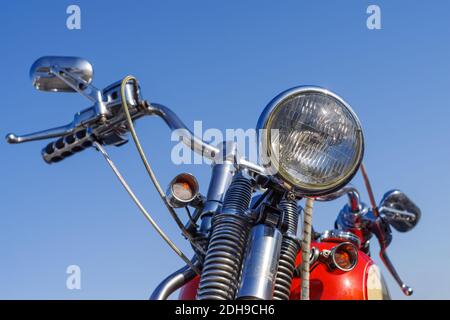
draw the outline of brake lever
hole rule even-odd
[[[413,289],[404,283],[397,272],[388,255],[386,250],[392,240],[392,232],[389,225],[383,218],[379,216],[372,221],[371,226],[372,231],[376,236],[379,242],[380,248],[380,257],[388,271],[389,271],[405,295],[409,296],[413,294]]]

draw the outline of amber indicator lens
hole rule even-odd
[[[199,186],[197,181],[195,177],[188,173],[183,173],[178,175],[172,180],[166,193],[166,197],[170,205],[175,208],[178,208],[186,206],[197,197],[199,190]]]
[[[183,181],[177,181],[173,184],[172,188],[173,192],[179,199],[184,200],[188,200],[192,198],[194,193],[192,186],[187,182]]]
[[[358,251],[356,247],[351,243],[341,243],[332,249],[331,255],[334,266],[335,267],[343,271],[349,271],[353,269],[356,265],[358,260]]]

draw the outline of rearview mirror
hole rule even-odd
[[[421,211],[404,193],[399,190],[391,190],[385,194],[380,204],[379,210],[381,214],[397,231],[401,232],[405,232],[409,231],[414,228],[420,219],[421,215]]]
[[[69,81],[65,81],[64,78],[68,76],[76,79],[83,85],[88,85],[92,82],[93,74],[93,67],[87,60],[76,57],[50,56],[44,56],[34,62],[30,70],[30,76],[33,85],[37,90],[56,92],[76,92],[73,86],[69,85]],[[82,90],[85,88],[76,88]]]

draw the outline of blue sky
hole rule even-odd
[[[144,98],[171,106],[191,127],[195,120],[203,120],[203,128],[253,128],[263,107],[278,93],[294,85],[311,84],[327,87],[344,97],[353,107],[364,127],[366,142],[365,162],[378,200],[388,189],[401,188],[421,207],[423,214],[420,224],[411,233],[401,234],[394,231],[394,240],[389,250],[393,261],[404,280],[416,289],[413,298],[450,298],[450,275],[446,270],[450,262],[449,233],[450,159],[448,119],[450,115],[450,26],[448,1],[365,1],[149,1],[103,1],[10,1],[3,3],[0,13],[3,64],[1,82],[2,102],[0,131],[24,133],[69,122],[76,111],[89,106],[89,102],[79,95],[38,92],[32,88],[28,75],[29,68],[34,60],[43,55],[85,56],[95,67],[95,86],[102,88],[130,73],[139,78]],[[90,150],[55,165],[45,165],[39,153],[45,142],[11,146],[0,140],[0,298],[56,298],[60,299],[147,298],[162,278],[182,265],[182,261],[171,252],[136,209],[98,153]],[[148,118],[138,124],[139,134],[160,181],[165,185],[179,172],[188,171],[198,176],[202,191],[206,191],[210,171],[207,165],[174,166],[170,160],[171,143],[169,131],[159,119]],[[148,179],[132,144],[108,150],[145,204],[172,238],[187,252],[191,252],[162,205]],[[330,229],[339,210],[345,203],[344,199],[327,204],[317,203],[314,217],[316,229]],[[66,290],[66,266],[78,264],[82,272],[82,290]],[[371,4],[380,5],[382,15],[382,30],[366,29],[366,8]],[[74,3],[81,7],[82,30],[66,29],[66,7]],[[404,298],[383,267],[393,298]],[[368,200],[358,175],[353,182]],[[374,245],[375,262],[379,260]]]

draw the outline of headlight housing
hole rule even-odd
[[[275,175],[283,181],[285,185],[301,194],[309,196],[322,195],[337,190],[350,181],[357,171],[362,160],[364,149],[364,141],[362,129],[359,120],[348,104],[337,95],[325,89],[318,87],[303,86],[290,89],[280,94],[271,101],[260,116],[257,127],[261,162],[267,169],[270,174]]]

